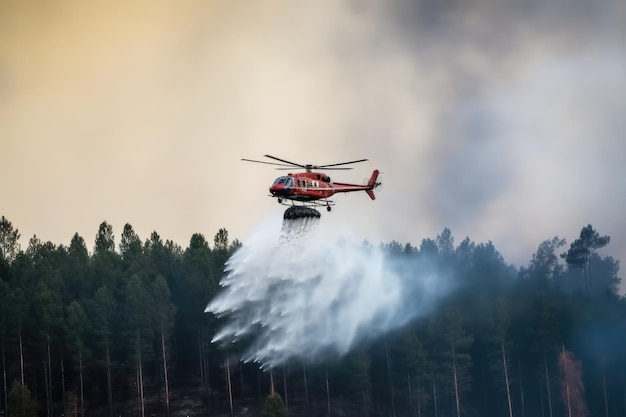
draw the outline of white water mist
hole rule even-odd
[[[204,310],[224,318],[224,326],[214,337],[213,342],[227,342],[242,341],[247,347],[243,360],[259,362],[263,367],[273,367],[294,359],[320,360],[324,355],[344,355],[360,340],[376,337],[430,311],[436,302],[449,291],[448,280],[436,274],[434,268],[414,257],[391,256],[379,246],[331,240],[316,232],[319,218],[284,220],[282,229],[272,222],[266,222],[227,262],[225,276],[220,284],[223,288]]]

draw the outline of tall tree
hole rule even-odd
[[[6,218],[3,215],[0,219],[0,262],[5,261],[8,265],[14,260],[20,250],[20,246],[19,242],[20,236],[18,229],[14,229],[12,223]]]
[[[113,417],[113,394],[111,372],[111,358],[110,353],[111,331],[111,327],[115,305],[112,295],[106,286],[102,286],[97,290],[92,303],[93,311],[94,329],[99,340],[99,344],[102,348],[105,358],[106,384],[109,417]]]
[[[610,240],[610,236],[601,236],[590,224],[582,228],[579,238],[572,242],[569,250],[561,255],[566,261],[571,266],[582,269],[586,288],[588,292],[592,289],[592,278],[590,264],[591,255],[599,249],[609,244]]]
[[[522,270],[521,274],[524,278],[528,279],[538,288],[545,289],[550,286],[554,287],[558,280],[561,270],[558,261],[557,250],[565,244],[565,240],[556,236],[553,238],[542,242],[534,254],[527,270]]]
[[[75,300],[68,305],[66,312],[66,330],[68,346],[73,355],[77,356],[79,368],[80,409],[80,416],[84,417],[84,377],[83,373],[84,369],[84,358],[91,356],[89,351],[86,347],[85,340],[89,324],[88,318],[83,308],[79,302]]]
[[[0,347],[1,351],[2,373],[3,397],[4,413],[7,414],[7,406],[8,402],[7,398],[8,394],[6,361],[5,346],[5,340],[7,333],[7,319],[9,308],[9,285],[4,281],[0,279]]]
[[[533,315],[530,322],[531,328],[530,334],[533,352],[541,358],[541,363],[542,373],[545,379],[545,385],[548,404],[548,413],[549,417],[553,417],[552,382],[550,376],[550,368],[548,358],[557,350],[561,340],[558,318],[556,314],[555,309],[546,295],[543,294],[536,297],[533,303]]]
[[[266,400],[265,404],[261,412],[261,417],[285,417],[288,415],[284,404],[282,399],[278,393],[273,393],[268,396]]]
[[[203,311],[208,301],[217,289],[218,285],[213,278],[214,270],[213,255],[203,234],[196,233],[191,237],[189,245],[183,255],[183,270],[180,281],[171,289],[176,291],[174,298],[178,300],[177,318],[176,345],[183,351],[191,354],[180,355],[177,370],[183,374],[187,374],[195,368],[193,358],[198,358],[198,351],[195,347],[202,346],[202,342],[198,344],[198,337],[211,339],[212,335],[202,335],[202,327],[207,322],[206,318],[197,313]]]
[[[175,313],[175,309],[171,301],[170,291],[165,280],[162,276],[157,276],[152,285],[152,293],[153,305],[157,307],[153,309],[154,315],[155,328],[160,337],[161,352],[163,368],[163,374],[165,390],[165,400],[166,416],[170,416],[170,396],[169,391],[168,362],[166,349],[173,324],[173,318]]]
[[[121,271],[121,258],[115,251],[115,244],[112,226],[106,222],[100,224],[95,240],[95,246],[93,255],[91,261],[91,271],[93,282],[93,292],[106,285],[107,289],[116,300],[120,300],[124,298],[125,285]]]
[[[47,398],[48,415],[51,415],[52,397],[53,393],[52,372],[51,339],[55,339],[57,333],[62,326],[63,320],[63,307],[58,292],[50,288],[45,281],[40,281],[37,292],[34,297],[34,307],[37,321],[40,326],[40,331],[45,341],[46,348],[47,388],[46,386]]]
[[[345,357],[341,361],[334,374],[334,378],[337,382],[337,393],[342,395],[346,398],[354,405],[356,410],[363,415],[367,415],[369,411],[369,407],[371,391],[371,381],[370,374],[371,360],[366,351],[363,347],[357,347]]]
[[[568,351],[563,347],[559,357],[559,365],[562,399],[567,411],[567,417],[587,417],[589,413],[586,406],[584,388],[581,372],[580,365],[572,353]]]
[[[510,386],[510,368],[509,359],[507,355],[507,337],[510,321],[507,304],[502,297],[497,297],[495,300],[491,325],[492,338],[499,350],[499,363],[504,379],[504,385],[508,408],[509,417],[513,417],[513,413],[512,400]]]
[[[142,352],[144,348],[143,344],[149,339],[150,335],[148,333],[152,328],[151,324],[150,305],[150,297],[140,276],[134,274],[128,282],[126,291],[128,299],[129,326],[133,331],[136,349],[135,361],[138,372],[138,376],[137,385],[139,392],[141,411],[141,417],[144,417],[145,413],[143,376],[143,369]]]
[[[79,235],[75,233],[71,240],[69,247],[67,249],[67,255],[64,267],[62,271],[62,276],[65,283],[64,287],[64,303],[67,304],[72,301],[86,298],[91,296],[95,288],[91,288],[91,283],[89,279],[90,259],[85,240]]]
[[[133,268],[132,272],[134,273],[139,271],[139,264],[142,254],[142,242],[130,224],[126,223],[124,226],[120,241],[119,249],[120,251],[125,269]]]
[[[439,255],[445,259],[449,259],[453,256],[455,251],[454,246],[454,238],[450,229],[444,228],[441,234],[437,235],[435,239]]]
[[[18,336],[19,356],[20,380],[21,384],[25,386],[25,374],[24,369],[25,365],[24,360],[24,350],[23,331],[28,313],[29,305],[27,304],[24,292],[21,287],[16,287],[11,292],[9,296],[9,305],[13,307],[9,311],[9,323],[12,323]]]
[[[229,240],[228,231],[224,228],[220,228],[216,234],[214,238],[214,250],[219,252],[220,251],[226,252],[229,248]]]
[[[407,379],[407,395],[410,404],[409,408],[412,413],[421,416],[422,411],[427,404],[429,382],[431,379],[432,362],[415,326],[410,326],[399,333],[399,338],[395,344],[394,356],[398,357],[398,362],[399,368]]]
[[[14,381],[8,396],[8,415],[12,417],[37,417],[38,414],[37,409],[38,408],[36,400],[32,398],[31,393],[27,386],[22,384],[18,380]]]
[[[460,417],[463,408],[461,403],[463,393],[471,390],[471,377],[469,373],[469,369],[471,365],[471,356],[466,352],[473,342],[473,336],[466,333],[463,327],[463,317],[459,310],[450,307],[445,313],[444,320],[444,324],[442,328],[444,341],[447,346],[446,352],[447,364],[452,382],[452,389],[454,396],[456,416]]]
[[[95,241],[94,254],[100,253],[113,252],[115,249],[115,244],[113,230],[112,226],[105,221],[100,224],[96,237]]]

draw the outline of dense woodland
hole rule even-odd
[[[594,230],[591,225],[581,228],[580,237],[570,244],[556,237],[542,242],[526,266],[519,269],[507,264],[492,243],[476,243],[467,238],[456,245],[449,229],[417,246],[393,242],[381,245],[393,257],[426,257],[443,273],[455,278],[456,289],[435,312],[379,339],[363,342],[344,357],[315,363],[293,363],[266,373],[253,364],[244,364],[237,360],[241,346],[221,347],[210,343],[221,320],[202,311],[218,290],[225,261],[240,244],[229,240],[228,232],[221,228],[210,243],[202,234],[194,234],[185,249],[153,232],[144,242],[127,223],[117,241],[110,223],[102,222],[92,243],[76,234],[68,245],[40,241],[35,235],[22,251],[18,229],[3,216],[0,223],[0,327],[2,386],[0,409],[7,416],[68,416],[265,415],[280,415],[281,404],[268,396],[273,386],[292,416],[498,416],[519,417],[626,416],[626,300],[619,292],[618,262],[597,252],[611,241]]]

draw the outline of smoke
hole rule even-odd
[[[225,323],[212,342],[241,342],[248,347],[242,359],[259,363],[264,367],[274,367],[294,359],[320,360],[329,355],[344,355],[359,341],[376,337],[430,311],[438,300],[450,290],[450,281],[435,272],[435,267],[424,260],[404,259],[400,254],[393,256],[383,248],[365,243],[357,244],[344,239],[333,241],[317,231],[319,218],[302,218],[284,221],[282,228],[271,221],[264,222],[251,237],[227,262],[225,276],[221,282],[222,291],[204,310],[223,317]]]

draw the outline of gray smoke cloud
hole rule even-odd
[[[0,180],[3,214],[21,229],[24,247],[34,233],[46,240],[69,242],[75,231],[90,241],[99,222],[106,218],[118,232],[129,221],[142,237],[154,230],[184,246],[198,230],[209,235],[226,226],[232,236],[245,237],[276,202],[263,198],[274,177],[271,171],[238,162],[242,158],[257,158],[267,153],[299,162],[321,164],[369,157],[371,162],[337,176],[338,181],[359,182],[375,168],[385,173],[385,193],[364,211],[365,196],[338,197],[334,217],[339,224],[349,223],[362,240],[416,242],[447,227],[457,235],[494,243],[509,262],[525,266],[539,243],[557,234],[572,242],[586,223],[613,238],[604,253],[626,260],[626,228],[622,227],[626,198],[626,117],[626,1],[526,0],[519,2],[492,0],[380,0],[295,2],[171,1],[94,1],[59,0],[42,5],[36,0],[0,2]],[[225,199],[240,205],[254,198],[256,211],[235,210]],[[247,184],[245,193],[230,193],[232,184]]]
[[[231,258],[226,265],[226,274],[221,283],[223,290],[207,307],[205,311],[224,317],[226,324],[214,337],[213,342],[227,342],[242,341],[250,346],[242,359],[259,363],[264,367],[274,367],[295,359],[319,360],[328,355],[344,355],[356,342],[378,336],[430,311],[438,300],[450,291],[450,282],[438,274],[425,262],[411,261],[393,258],[380,247],[367,244],[357,244],[344,240],[335,241],[316,231],[318,219],[286,220],[280,233],[280,225],[270,220],[263,223],[251,237]]]

